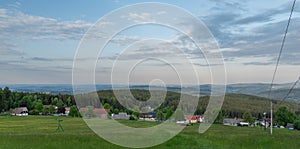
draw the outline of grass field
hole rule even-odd
[[[109,148],[113,149],[122,147],[114,145],[97,136],[84,122],[81,118],[75,118],[63,117],[62,125],[65,131],[63,132],[56,132],[57,124],[56,117],[35,116],[21,117],[9,117],[2,116],[0,119],[0,149],[13,149],[18,148],[27,149],[64,148],[76,148],[85,149],[100,148],[102,149]],[[260,128],[237,127],[218,125],[213,125],[208,131],[203,134],[197,133],[198,125],[194,125],[185,128],[180,134],[161,145],[152,147],[153,148],[176,148],[178,149],[183,148],[194,149],[203,148],[250,148],[286,148],[290,149],[295,148],[300,148],[300,131],[292,131],[285,129],[274,129],[274,134],[271,136]],[[152,122],[122,121],[120,122],[133,127],[149,127],[156,124]]]

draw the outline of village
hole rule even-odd
[[[125,112],[112,113],[111,114],[110,109],[98,108],[93,108],[92,106],[89,106],[81,108],[76,112],[79,112],[83,118],[99,118],[103,119],[124,120],[131,120],[146,121],[151,122],[164,121],[157,118],[157,113],[155,112],[143,113],[139,115],[138,119],[134,118],[134,116],[130,115]],[[247,122],[240,118],[225,118],[222,120],[222,124],[228,126],[254,127],[260,127],[265,129],[270,126],[270,119],[268,118],[253,121],[252,123]],[[203,115],[184,115],[182,118],[177,120],[173,119],[165,120],[167,121],[174,122],[178,125],[185,126],[189,126],[194,124],[201,123],[205,122],[205,119]],[[59,108],[56,106],[48,105],[44,105],[44,109],[48,109],[52,107],[55,109],[55,113],[50,114],[49,112],[47,115],[56,116],[71,116],[70,113],[70,107],[65,107]],[[13,116],[30,116],[26,107],[18,107],[20,108],[15,108],[11,114]],[[286,127],[287,128],[291,130],[293,130],[293,124],[288,123]],[[274,128],[285,128],[284,126],[276,125],[275,124]],[[45,115],[45,113],[39,113],[39,115]]]

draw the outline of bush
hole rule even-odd
[[[67,116],[78,117],[79,117],[79,112],[76,106],[74,105],[70,107],[69,115]]]
[[[294,127],[295,129],[300,130],[300,119],[296,120],[294,123]]]
[[[129,120],[137,120],[136,117],[135,117],[131,115],[130,114]]]
[[[39,111],[36,109],[34,109],[30,111],[29,114],[32,115],[39,115]]]

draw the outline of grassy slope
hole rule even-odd
[[[64,132],[56,132],[57,123],[56,118],[58,117],[36,117],[31,116],[27,117],[0,117],[0,149],[23,148],[23,149],[32,148],[121,148],[121,147],[111,144],[94,134],[85,124],[81,118],[70,118],[64,117],[62,124],[65,130]],[[260,128],[232,127],[230,126],[214,125],[206,132],[200,135],[197,131],[199,126],[195,125],[194,126],[186,127],[183,132],[167,142],[158,146],[152,148],[232,148],[299,148],[300,144],[300,131],[290,131],[286,129],[274,129],[274,135],[271,136]],[[149,122],[123,121],[121,122],[134,127],[148,127],[156,124]]]

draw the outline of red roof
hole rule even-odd
[[[94,108],[93,111],[95,114],[107,114],[110,110],[110,109],[96,108]],[[81,111],[85,112],[88,111],[88,108],[80,108],[80,112]]]
[[[107,114],[106,110],[101,108],[94,108],[93,110],[95,114]]]
[[[189,115],[185,115],[185,119],[188,120],[198,120],[199,118],[203,118],[203,116],[197,115],[196,116],[194,115],[195,116]]]

